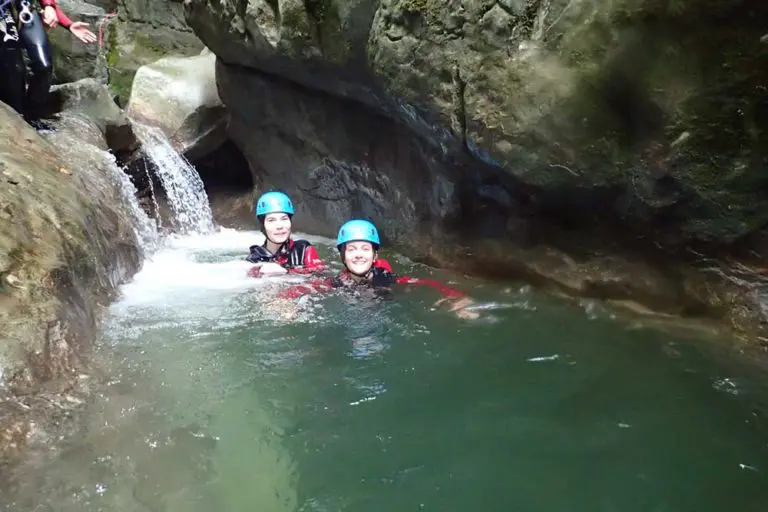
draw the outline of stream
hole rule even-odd
[[[343,294],[301,299],[298,318],[286,322],[268,306],[278,290],[303,277],[248,279],[247,246],[262,241],[260,232],[212,227],[197,207],[185,217],[204,229],[178,229],[183,234],[165,235],[109,311],[94,355],[105,367],[102,390],[85,409],[79,434],[63,441],[47,456],[34,458],[16,469],[0,502],[2,511],[134,511],[138,512],[283,511],[567,511],[571,512],[768,511],[768,424],[765,419],[766,383],[729,351],[670,331],[618,319],[597,303],[560,300],[518,284],[486,282],[432,269],[395,254],[385,254],[400,273],[441,280],[467,292],[482,305],[482,318],[468,322],[432,305],[438,297],[431,288],[401,289],[392,300],[353,299]],[[326,260],[338,265],[332,240],[308,236]]]

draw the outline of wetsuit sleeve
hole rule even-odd
[[[288,273],[303,274],[313,273],[325,269],[326,267],[325,263],[321,260],[314,246],[309,245],[305,248],[303,266],[298,268],[290,268]]]
[[[70,28],[73,22],[61,9],[57,4],[54,7],[59,24],[61,26],[68,29]]]
[[[295,299],[307,294],[316,293],[325,293],[331,291],[333,287],[331,279],[324,279],[320,280],[314,280],[289,287],[281,291],[277,294],[277,298],[282,299]]]
[[[61,9],[57,4],[55,0],[40,0],[40,3],[43,8],[48,7],[53,7],[55,11],[59,24],[64,28],[69,29],[73,22]]]
[[[378,258],[374,264],[374,267],[379,268],[385,271],[390,273],[394,273],[394,272],[391,265],[387,260],[382,258]]]
[[[465,297],[464,293],[457,290],[437,281],[406,276],[398,276],[395,281],[396,284],[414,285],[418,285],[431,287],[437,290],[443,298],[454,298]]]

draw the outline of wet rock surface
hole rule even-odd
[[[134,273],[140,262],[140,249],[129,218],[120,211],[122,199],[103,161],[104,137],[97,121],[88,122],[75,112],[65,111],[61,115],[56,132],[43,136],[30,127],[6,105],[0,103],[0,175],[3,185],[0,189],[0,333],[0,462],[8,462],[29,442],[46,442],[65,422],[70,410],[82,404],[88,395],[89,378],[88,346],[96,331],[101,313],[120,284]]]
[[[219,99],[215,79],[215,55],[206,50],[199,55],[188,57],[165,57],[157,61],[139,68],[134,78],[130,99],[125,112],[133,119],[160,128],[179,150],[190,158],[200,158],[219,147],[226,139],[227,112]]]

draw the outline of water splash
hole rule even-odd
[[[151,197],[153,210],[153,214],[155,218],[158,229],[162,231],[163,228],[159,205],[158,204],[152,178],[148,167],[145,161],[144,164],[144,173],[147,179]]]
[[[69,130],[59,130],[47,135],[47,139],[56,146],[63,159],[85,168],[93,167],[107,171],[99,173],[99,176],[105,178],[119,196],[119,203],[118,207],[123,214],[128,217],[138,245],[145,256],[154,253],[159,247],[160,240],[157,228],[139,203],[137,197],[137,190],[130,178],[118,164],[114,155],[103,149],[87,142],[83,139],[74,138],[73,134],[81,132],[85,133],[93,129],[88,122],[76,116],[64,116],[64,120],[70,128]]]
[[[139,204],[137,197],[137,190],[127,174],[118,166],[113,155],[105,151],[103,155],[107,167],[110,171],[110,177],[115,184],[123,200],[124,206],[132,221],[131,225],[141,248],[145,255],[153,253],[159,248],[159,235],[155,224],[149,217]]]
[[[175,230],[181,234],[190,234],[195,233],[204,234],[214,231],[214,225],[212,213],[202,180],[193,166],[180,154],[173,147],[165,135],[157,128],[141,124],[134,121],[134,130],[142,144],[144,153],[152,163],[166,193],[168,201],[174,216],[172,220]]]

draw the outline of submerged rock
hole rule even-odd
[[[31,439],[44,439],[51,415],[59,415],[78,400],[64,400],[68,391],[75,395],[81,384],[88,344],[92,338],[102,309],[119,285],[137,269],[140,259],[140,249],[131,217],[124,212],[124,198],[106,165],[103,149],[92,144],[105,145],[99,128],[84,122],[62,122],[55,133],[41,136],[8,107],[0,102],[0,274],[0,461],[4,461]]]

